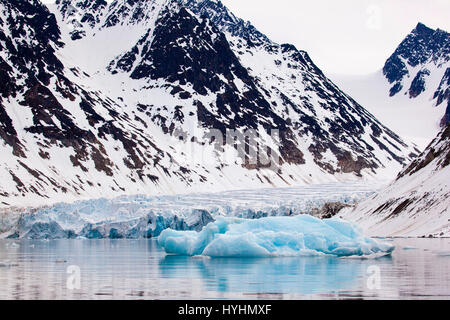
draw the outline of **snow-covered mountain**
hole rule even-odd
[[[274,43],[248,23],[236,17],[219,1],[127,0],[104,1],[58,0],[47,8],[37,0],[0,0],[0,146],[2,154],[0,165],[0,202],[2,206],[21,206],[88,198],[111,197],[123,194],[169,194],[202,191],[298,185],[310,183],[387,177],[411,160],[417,150],[409,146],[327,78],[305,52],[291,45]],[[256,147],[249,142],[237,142],[244,154],[210,134],[212,129],[223,134],[230,130],[242,135],[250,129],[256,136],[258,161],[251,161]],[[279,159],[273,167],[266,159]]]
[[[450,124],[447,124],[423,153],[401,172],[392,184],[374,196],[362,202],[352,210],[346,209],[340,214],[366,228],[369,234],[380,236],[450,236]]]
[[[379,72],[368,76],[341,77],[337,76],[333,79],[379,119],[407,140],[411,141],[425,148],[440,130],[444,126],[450,121],[450,34],[440,29],[434,30],[429,28],[420,22],[409,35],[404,39]]]
[[[450,34],[442,30],[433,30],[420,23],[416,27],[399,46],[391,57],[387,61],[383,69],[383,73],[392,86],[390,90],[390,96],[394,96],[397,94],[409,95],[410,98],[415,98],[424,92],[428,89],[435,89],[431,86],[430,77],[432,72],[444,74],[441,78],[440,85],[433,96],[433,99],[437,99],[436,104],[438,105],[450,97],[444,97],[444,92],[440,91],[447,89],[442,86],[447,83],[448,71],[447,65],[450,59]],[[443,119],[443,125],[447,123],[447,119]]]

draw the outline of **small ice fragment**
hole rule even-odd
[[[406,250],[404,251],[409,250],[417,250],[418,248],[411,246],[406,246],[402,248],[404,249],[402,250]]]
[[[59,258],[60,259],[56,259],[55,262],[56,263],[66,263],[67,261],[67,260]]]

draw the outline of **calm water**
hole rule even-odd
[[[450,239],[395,239],[394,243],[397,247],[392,256],[375,259],[349,259],[316,257],[259,259],[214,259],[166,256],[154,240],[106,240],[14,241],[0,240],[0,299],[352,299],[356,298],[377,299],[450,299]],[[80,271],[80,289],[69,290],[67,283],[77,286],[76,270]],[[380,272],[380,289],[367,285],[376,283],[376,270]],[[75,274],[67,274],[68,269],[75,270]]]

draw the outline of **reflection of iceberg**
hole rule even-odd
[[[160,273],[163,278],[182,279],[202,279],[207,290],[212,292],[216,291],[224,293],[243,292],[250,294],[300,294],[304,295],[337,292],[356,287],[364,288],[367,268],[374,263],[373,260],[355,260],[341,259],[334,257],[287,257],[271,259],[252,258],[240,259],[229,258],[197,259],[191,257],[167,255],[160,263]],[[391,257],[377,259],[377,264],[391,264]]]
[[[220,218],[215,222],[208,225],[200,232],[190,231],[177,231],[169,229],[162,232],[158,240],[159,244],[164,248],[167,253],[190,256],[201,255],[213,257],[258,257],[327,255],[342,256],[361,256],[377,254],[387,254],[392,252],[394,248],[391,244],[383,243],[364,237],[356,227],[350,223],[337,218],[322,220],[306,215],[292,217],[273,217],[256,220],[250,220],[234,218]]]

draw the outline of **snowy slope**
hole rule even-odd
[[[360,179],[388,178],[412,158],[415,151],[330,81],[311,60],[307,53],[291,46],[274,44],[251,25],[237,18],[218,1],[129,0],[103,1],[60,0],[46,8],[37,0],[0,0],[0,73],[1,83],[0,116],[1,157],[0,168],[0,206],[33,206],[39,204],[131,194],[168,194],[249,188],[278,187]],[[250,161],[254,146],[249,146],[242,155],[230,145],[224,145],[209,135],[212,128],[224,133],[230,129],[242,134],[252,128],[258,146],[268,150],[257,154],[279,160],[272,166],[261,159]],[[279,137],[270,135],[274,129]]]
[[[450,125],[447,125],[426,149],[421,156],[416,159],[400,173],[396,181],[379,193],[361,203],[354,210],[343,209],[347,211],[338,213],[349,220],[354,221],[365,228],[370,235],[385,236],[450,236]]]
[[[418,144],[423,150],[450,119],[450,35],[441,29],[433,30],[420,23],[415,29],[407,36],[388,60],[383,69],[374,74],[363,76],[334,76],[333,79],[386,125],[408,141]]]

